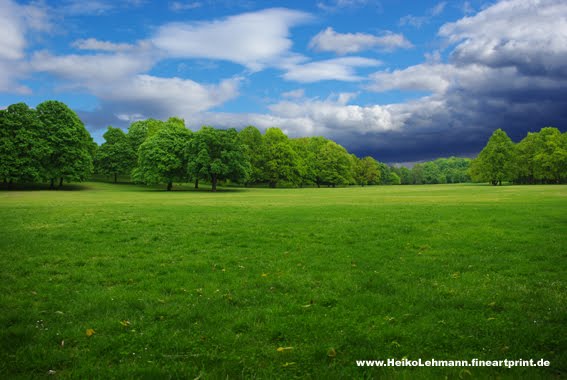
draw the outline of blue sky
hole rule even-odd
[[[23,101],[32,107],[49,98],[63,101],[78,113],[98,142],[108,124],[126,129],[132,121],[148,118],[184,117],[189,128],[196,130],[202,125],[240,128],[252,124],[262,130],[276,125],[292,137],[322,135],[335,140],[357,155],[371,155],[384,162],[410,162],[451,155],[472,156],[479,152],[494,129],[503,128],[516,142],[529,132],[551,124],[563,130],[567,116],[567,3],[559,0],[451,1],[351,0],[290,1],[214,0],[187,1],[101,0],[24,1],[0,0],[0,107]]]

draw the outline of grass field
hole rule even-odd
[[[567,186],[513,186],[451,185],[300,189],[223,189],[218,193],[186,191],[165,192],[160,189],[126,184],[85,183],[67,191],[0,191],[0,264],[0,377],[4,379],[29,378],[252,378],[482,378],[560,378],[567,372]],[[546,368],[358,368],[355,360],[389,358],[453,360],[548,359],[552,364]]]

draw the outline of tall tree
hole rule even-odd
[[[539,137],[539,133],[535,132],[536,133],[529,132],[526,137],[519,142],[516,146],[517,182],[520,183],[528,183],[533,184],[536,180],[537,165],[536,164],[535,158],[540,141]]]
[[[541,129],[538,135],[538,141],[536,151],[534,157],[535,173],[537,177],[548,182],[556,183],[560,183],[562,177],[567,177],[567,147],[564,143],[564,137],[557,128],[550,127],[546,127]]]
[[[400,178],[400,184],[404,185],[413,183],[412,180],[412,175],[411,170],[404,166],[399,166],[395,167],[392,167],[392,171],[394,171]]]
[[[132,170],[135,166],[137,161],[137,155],[134,151],[127,136],[123,130],[109,126],[103,137],[105,141],[97,150],[95,158],[95,168],[96,172],[113,177],[116,184],[118,175],[123,175],[130,174]]]
[[[391,176],[392,170],[392,168],[384,163],[380,162],[378,162],[379,168],[381,174],[380,183],[382,185],[388,185],[393,184],[391,181],[396,179]]]
[[[355,179],[358,184],[362,186],[368,185],[375,184],[379,183],[380,179],[380,172],[378,162],[372,157],[368,156],[361,159],[356,158]]]
[[[301,138],[294,138],[290,140],[293,149],[297,156],[297,160],[298,182],[299,187],[302,187],[308,184],[315,183],[316,175],[316,154],[310,149],[311,137],[303,137]]]
[[[270,187],[275,188],[280,181],[284,181],[297,182],[299,176],[297,164],[298,158],[287,136],[278,128],[268,128],[263,136],[263,142],[264,148],[262,162],[262,169],[264,180],[268,182]]]
[[[471,164],[470,172],[472,179],[478,182],[482,182],[487,181],[493,185],[501,185],[502,181],[511,180],[515,178],[516,171],[515,164],[515,145],[502,129],[497,129],[490,138],[487,144]]]
[[[166,123],[161,129],[151,136],[146,139],[140,146],[138,152],[138,160],[137,175],[139,180],[145,183],[150,184],[166,183],[168,192],[172,189],[173,182],[184,182],[187,178],[187,166],[188,162],[187,149],[192,134],[191,131],[184,127],[175,123]]]
[[[50,100],[37,105],[36,111],[43,126],[43,134],[48,146],[49,154],[45,156],[43,164],[45,178],[50,180],[50,187],[54,189],[54,182],[59,178],[59,186],[63,186],[63,181],[83,181],[91,175],[93,167],[92,158],[92,138],[75,112],[70,109],[62,102]]]
[[[308,157],[309,161],[307,161],[309,168],[308,173],[310,173],[313,182],[319,187],[324,184],[325,178],[324,179],[325,171],[325,164],[322,158],[322,150],[329,140],[323,137],[317,136],[308,138],[307,149],[309,153]]]
[[[320,158],[323,169],[322,174],[323,183],[324,182],[334,187],[338,185],[351,183],[352,179],[352,163],[349,155],[345,148],[334,142],[329,140],[323,147],[320,152]]]
[[[237,130],[233,129],[223,130],[205,126],[195,134],[188,145],[188,153],[189,157],[188,170],[189,174],[195,177],[210,181],[213,193],[217,190],[217,184],[219,180],[224,180],[228,179],[236,181],[242,180],[246,181],[250,171],[250,165],[245,154],[245,147],[239,142]]]
[[[238,133],[238,140],[243,145],[245,158],[247,159],[250,164],[250,172],[245,185],[249,183],[256,183],[262,181],[263,177],[262,168],[262,161],[264,154],[264,146],[261,132],[255,126],[247,126]]]
[[[18,103],[9,106],[6,110],[0,110],[0,178],[6,182],[32,182],[40,180],[42,176],[42,162],[48,153],[48,148],[42,130],[42,125],[35,110],[31,109],[24,103]]]

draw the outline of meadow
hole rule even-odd
[[[157,187],[91,182],[55,190],[0,191],[0,377],[5,379],[50,378],[186,378],[190,379],[289,378],[325,379],[344,378],[558,378],[566,375],[567,365],[567,185],[529,186],[443,185],[289,189],[220,188],[217,193],[176,186],[171,193]],[[545,368],[362,368],[355,361],[390,358],[453,360],[546,359],[552,364]]]

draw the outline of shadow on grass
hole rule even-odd
[[[145,192],[152,192],[175,193],[193,193],[191,192],[198,193],[213,193],[210,188],[200,188],[198,189],[186,187],[173,187],[171,191],[167,191],[165,187],[151,187],[140,187],[134,191]],[[245,192],[249,189],[245,188],[237,188],[229,187],[231,188],[222,187],[224,188],[218,187],[216,193],[234,193]]]
[[[65,184],[61,187],[56,186],[54,189],[50,189],[49,184],[6,184],[2,183],[0,186],[0,191],[85,191],[93,188],[83,184]]]

